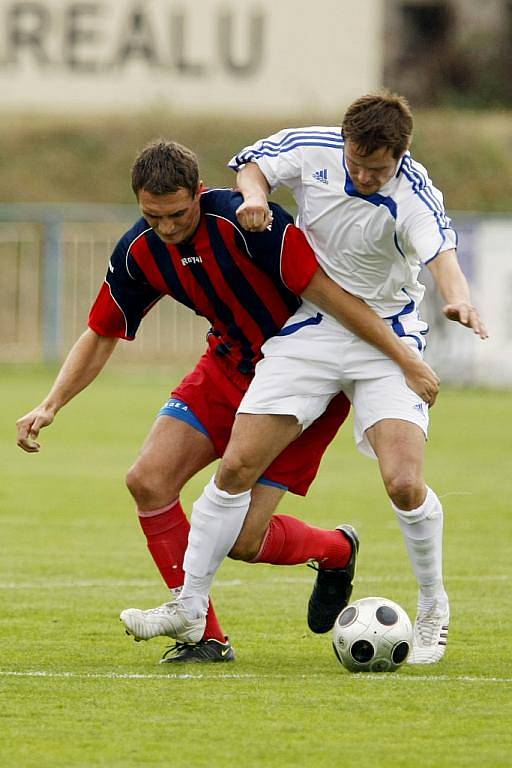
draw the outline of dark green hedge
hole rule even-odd
[[[226,160],[245,144],[285,125],[303,125],[326,121],[310,116],[289,121],[240,120],[236,122],[210,116],[202,120],[189,120],[166,113],[150,113],[128,119],[124,117],[51,118],[40,116],[20,117],[3,115],[0,124],[0,202],[81,202],[133,202],[129,182],[129,170],[135,154],[151,138],[162,136],[180,141],[195,150],[199,157],[203,180],[210,186],[232,185],[235,176],[225,167]],[[417,111],[413,150],[415,157],[427,166],[434,181],[444,191],[447,209],[506,212],[512,211],[512,115],[508,112],[432,111]],[[337,123],[340,116],[333,116],[329,122]],[[277,198],[286,202],[286,195]]]

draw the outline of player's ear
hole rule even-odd
[[[198,183],[197,191],[196,192],[195,196],[199,195],[204,189],[204,185],[202,180],[200,179]]]

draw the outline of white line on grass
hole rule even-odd
[[[122,579],[54,580],[50,578],[31,582],[0,582],[0,589],[8,590],[41,589],[80,589],[130,587],[142,588],[158,586],[156,579]],[[512,576],[508,574],[494,574],[490,575],[450,575],[449,582],[463,582],[468,583],[479,582],[506,582],[511,580]],[[259,583],[257,587],[262,588],[266,585],[310,583],[311,579],[305,576],[299,577],[284,576],[265,579],[264,583]],[[358,577],[358,583],[365,584],[396,582],[403,582],[403,576],[381,575],[377,576],[364,576]],[[238,579],[220,580],[215,582],[215,587],[241,587],[249,582]]]
[[[252,679],[280,679],[284,680],[321,678],[326,677],[326,673],[290,675],[280,674],[223,673],[219,674],[197,674],[183,673],[159,674],[101,673],[83,673],[66,671],[56,672],[41,670],[13,671],[7,670],[0,670],[0,677],[58,678],[133,680],[184,680],[188,679],[201,680]],[[512,678],[503,678],[479,676],[419,675],[408,675],[403,672],[393,675],[363,673],[351,676],[344,676],[345,680],[371,681],[420,682],[447,682],[508,684],[512,683]]]
[[[54,672],[41,670],[23,671],[16,671],[0,670],[0,677],[20,677],[53,678],[100,679],[159,680],[178,679],[202,679],[206,676],[202,674],[148,674],[136,673],[132,674],[126,673],[79,673],[66,671],[62,672]],[[207,677],[215,679],[228,679],[251,678],[256,676],[249,674],[230,674],[229,673],[212,675]]]
[[[74,580],[72,579],[59,581],[50,579],[31,582],[0,582],[0,589],[60,589],[120,587],[136,587],[141,588],[158,586],[157,579],[104,579]],[[237,579],[232,580],[219,580],[215,585],[222,586],[242,586],[243,582]]]

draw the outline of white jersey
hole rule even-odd
[[[424,287],[418,280],[421,265],[430,262],[438,253],[456,247],[456,235],[444,210],[442,194],[432,184],[424,167],[412,159],[408,151],[398,164],[395,176],[375,194],[364,196],[356,190],[347,170],[344,158],[344,144],[340,127],[314,127],[283,130],[244,149],[228,163],[235,171],[252,161],[257,163],[272,188],[282,184],[292,189],[298,208],[298,225],[305,233],[324,271],[348,291],[364,299],[381,317],[393,319],[415,310],[423,297]]]

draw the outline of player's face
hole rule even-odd
[[[174,193],[156,195],[144,189],[140,190],[138,194],[138,202],[143,216],[162,241],[169,244],[176,245],[184,242],[192,236],[199,223],[200,215],[200,200],[199,189],[193,197],[188,189],[180,188]]]
[[[364,195],[370,195],[379,191],[395,174],[398,162],[389,148],[380,148],[368,155],[362,155],[358,150],[358,146],[347,139],[344,150],[345,162],[350,176],[357,191]]]

